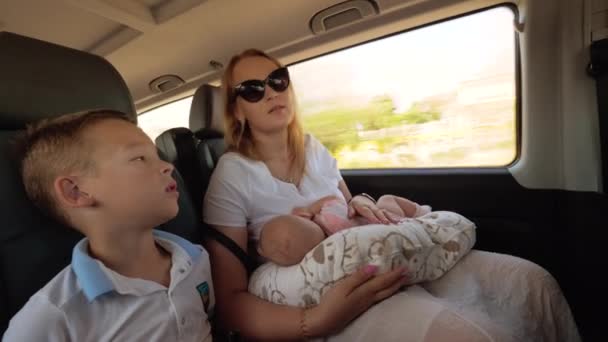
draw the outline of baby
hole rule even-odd
[[[306,207],[294,208],[291,215],[283,215],[273,218],[264,225],[258,245],[258,253],[265,258],[281,266],[289,266],[299,263],[305,255],[328,236],[344,229],[374,223],[361,216],[348,219],[348,207],[346,202],[333,196],[327,196]],[[405,198],[392,195],[384,195],[377,201],[377,207],[384,210],[385,214],[394,222],[398,222],[406,218],[422,216],[432,211],[428,205],[420,205]]]

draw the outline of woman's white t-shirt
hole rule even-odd
[[[306,206],[325,196],[333,195],[344,198],[337,185],[342,179],[336,161],[326,148],[312,136],[307,134],[305,139],[306,165],[305,172],[298,189],[294,184],[284,182],[272,176],[266,165],[260,161],[254,161],[234,152],[228,152],[221,157],[212,175],[208,189],[204,199],[203,214],[204,221],[211,225],[234,227],[247,227],[250,240],[258,240],[263,226],[267,221],[276,216],[292,213],[292,208]]]

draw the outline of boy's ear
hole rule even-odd
[[[75,208],[84,207],[91,207],[95,205],[95,199],[87,193],[82,191],[79,187],[75,177],[69,177],[63,176],[57,178],[54,183],[54,191],[59,201],[64,206]]]

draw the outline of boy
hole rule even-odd
[[[174,166],[159,159],[155,146],[147,136],[121,112],[98,110],[67,115],[42,122],[27,129],[21,145],[21,173],[27,194],[34,204],[51,216],[87,236],[75,246],[71,263],[42,289],[36,293],[12,319],[3,341],[212,341],[208,315],[215,304],[208,255],[204,249],[172,234],[152,229],[173,218],[178,212],[176,183],[171,176]]]

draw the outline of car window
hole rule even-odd
[[[514,11],[507,7],[498,7],[404,32],[295,64],[289,68],[297,96],[305,130],[311,133],[325,145],[337,159],[340,169],[385,168],[469,167],[503,166],[512,163],[517,155],[516,41],[513,27]]]
[[[189,116],[192,100],[192,96],[166,104],[145,112],[138,116],[138,126],[154,141],[158,135],[169,129],[177,127],[189,127]]]

